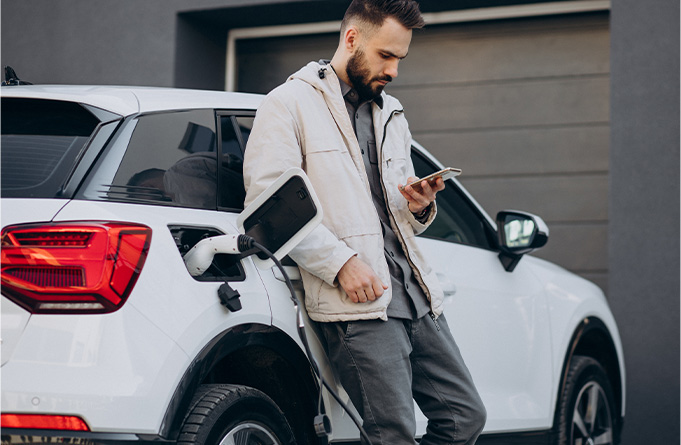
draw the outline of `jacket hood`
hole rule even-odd
[[[300,69],[296,72],[289,76],[288,81],[297,79],[309,84],[319,91],[331,93],[337,88],[340,93],[340,86],[338,82],[329,82],[326,77],[338,79],[333,69],[330,65],[312,61]]]

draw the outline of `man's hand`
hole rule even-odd
[[[368,301],[373,301],[382,296],[388,286],[382,283],[382,282],[370,266],[356,256],[352,256],[339,271],[337,275],[339,283],[351,300],[355,303],[364,303]]]
[[[419,185],[413,186],[406,186],[403,190],[401,184],[398,185],[398,189],[408,202],[409,209],[412,213],[417,214],[421,212],[431,204],[435,199],[437,193],[445,188],[444,180],[439,176],[434,182],[430,183],[427,181],[421,181]],[[417,177],[409,177],[407,181],[408,184],[418,179]]]

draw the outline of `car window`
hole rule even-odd
[[[245,147],[247,142],[248,142],[248,138],[252,129],[255,118],[254,116],[240,116],[236,118],[236,119],[240,135],[242,139],[243,147]]]
[[[249,116],[220,115],[220,159],[218,204],[221,209],[232,210],[243,210],[244,206],[245,193],[243,175],[243,154],[252,127],[254,116]]]
[[[100,122],[94,115],[77,103],[50,100],[36,99],[2,98],[2,167],[0,172],[2,197],[49,198],[58,196],[62,187],[84,146]]]
[[[462,244],[491,249],[490,234],[482,217],[462,192],[455,185],[454,181],[448,181],[444,190],[438,193],[436,200],[438,212],[436,218],[426,231],[421,234],[421,236]],[[412,159],[417,177],[423,177],[440,169],[427,159],[413,147],[412,152]]]
[[[210,110],[187,111],[153,114],[140,116],[123,158],[107,194],[108,199],[161,204],[204,209],[216,209],[217,173],[217,149],[214,112]]]

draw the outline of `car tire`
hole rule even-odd
[[[283,413],[267,395],[256,389],[239,385],[202,385],[194,396],[177,441],[178,444],[194,444],[221,445],[239,443],[254,445],[286,445],[295,444],[293,433]]]
[[[615,424],[615,416],[616,410],[612,387],[602,366],[595,360],[589,357],[576,355],[572,358],[566,379],[563,392],[559,401],[557,418],[558,424],[558,431],[556,445],[592,445],[596,444],[611,445],[617,444]]]

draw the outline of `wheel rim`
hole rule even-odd
[[[245,422],[237,425],[226,433],[222,440],[219,443],[219,445],[283,445],[276,437],[269,429],[262,425],[254,422]]]
[[[591,381],[586,384],[581,390],[578,395],[573,415],[572,432],[572,440],[570,443],[574,445],[613,445],[613,429],[611,412],[607,397],[603,389],[597,382]]]

